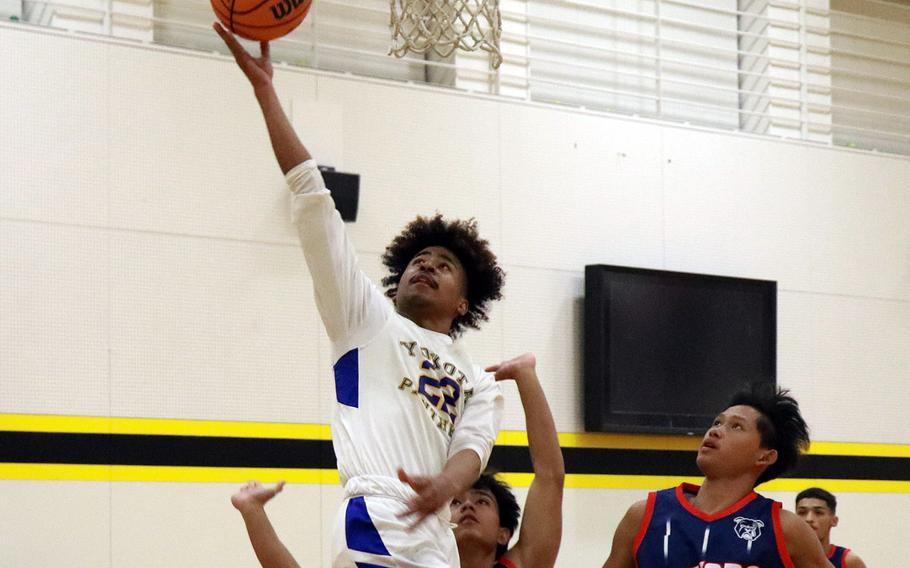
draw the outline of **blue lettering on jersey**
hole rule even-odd
[[[458,416],[459,402],[464,394],[465,403],[470,395],[470,389],[463,389],[466,375],[450,362],[442,361],[439,355],[413,341],[399,341],[399,345],[406,351],[408,356],[420,360],[420,372],[416,386],[411,378],[405,376],[398,385],[398,389],[418,396],[422,404],[437,427],[451,437],[454,432],[454,425]]]

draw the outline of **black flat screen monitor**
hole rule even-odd
[[[691,434],[702,433],[735,392],[753,382],[776,382],[776,282],[603,265],[588,265],[585,270],[584,361],[585,403],[585,424],[587,431]]]

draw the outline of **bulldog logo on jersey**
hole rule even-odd
[[[761,530],[764,525],[764,521],[741,517],[737,517],[733,520],[736,524],[734,530],[738,537],[749,542],[750,544],[761,536]]]

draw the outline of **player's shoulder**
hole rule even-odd
[[[807,523],[793,512],[782,508],[779,509],[779,518],[781,529],[786,537],[797,536],[807,534],[807,530],[812,531],[808,527]]]
[[[806,522],[791,511],[781,509],[779,513],[779,522],[789,556],[795,561],[799,559],[806,559],[814,562],[826,557],[816,534]]]
[[[646,498],[635,502],[627,509],[624,520],[636,526],[640,525],[646,516],[649,504],[650,498]]]
[[[645,523],[649,504],[649,499],[634,502],[627,510],[616,529],[614,536],[613,554],[628,555],[629,559],[634,552],[636,538]]]
[[[865,564],[861,557],[851,550],[847,550],[849,551],[845,552],[844,565],[847,568],[866,568]]]
[[[784,509],[781,507],[779,511],[779,515],[781,526],[784,531],[791,530],[802,530],[804,525],[808,526],[805,521],[798,516],[794,512]]]

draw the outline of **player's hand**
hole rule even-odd
[[[535,373],[536,361],[536,357],[531,353],[525,353],[514,358],[495,365],[488,366],[485,371],[494,373],[495,381],[510,380],[519,380],[523,377]]]
[[[284,488],[285,482],[281,481],[273,487],[267,487],[256,481],[250,481],[231,497],[231,504],[242,513],[255,508],[261,508]]]
[[[409,485],[417,494],[409,500],[407,510],[398,516],[401,520],[410,517],[417,517],[410,525],[411,529],[415,528],[429,516],[448,504],[455,495],[457,489],[456,484],[443,474],[435,476],[410,476],[400,468],[398,474],[399,480]]]
[[[232,33],[216,22],[212,26],[228,47],[237,63],[255,89],[271,84],[273,74],[273,70],[270,58],[270,47],[268,41],[260,41],[260,47],[261,57],[255,58],[243,47]]]

